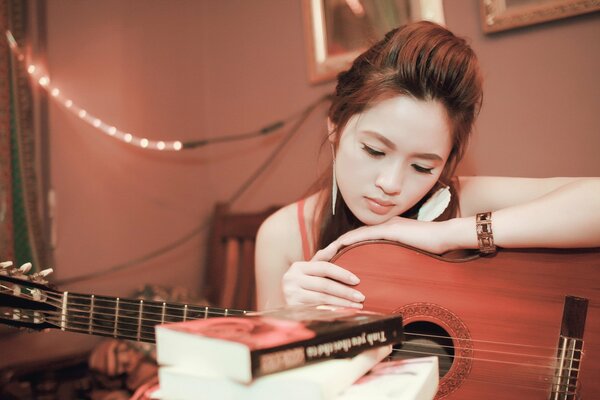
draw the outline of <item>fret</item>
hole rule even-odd
[[[186,321],[187,318],[188,306],[186,303],[184,306],[183,319],[183,321]]]
[[[138,325],[137,332],[137,341],[140,341],[141,329],[141,325],[143,310],[143,300],[140,300],[139,305]]]
[[[165,310],[166,304],[164,301],[162,304],[161,320],[161,324],[164,324],[165,320]]]
[[[94,306],[95,296],[93,295],[91,295],[90,304],[89,318],[88,329],[88,333],[92,334],[92,328],[93,324],[92,324],[94,312]]]
[[[116,305],[114,321],[114,326],[113,335],[116,339],[117,335],[117,326],[118,322],[119,306],[120,299],[117,296],[116,301]]]
[[[225,317],[228,316],[228,309],[225,309],[224,314]]]
[[[208,307],[205,307],[204,314],[204,319],[207,319],[208,317]]]
[[[66,330],[67,315],[68,299],[68,292],[65,291],[62,296],[62,300],[61,319],[60,326],[62,331]]]

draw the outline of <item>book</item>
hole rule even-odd
[[[370,372],[348,388],[335,399],[337,400],[361,400],[365,399],[374,400],[433,400],[437,392],[439,383],[439,369],[437,356],[388,361],[380,363],[373,368]]]
[[[340,393],[363,375],[391,352],[391,346],[385,346],[365,351],[351,358],[329,360],[263,376],[256,379],[247,385],[221,376],[212,368],[208,365],[201,363],[194,369],[184,368],[177,366],[164,366],[159,368],[159,375],[160,397],[165,400],[194,400],[205,399],[236,400],[240,399],[249,400],[281,399],[292,400],[333,400]]]
[[[161,325],[156,326],[157,360],[160,365],[173,365],[192,369],[200,362],[210,365],[219,375],[245,383],[251,382],[254,378],[315,362],[338,357],[352,357],[367,349],[399,343],[403,338],[402,319],[399,314],[386,315],[357,309],[326,306],[300,306],[238,316],[220,317]]]

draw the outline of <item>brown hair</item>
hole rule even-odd
[[[445,107],[451,126],[453,145],[439,182],[450,186],[453,193],[453,203],[438,220],[447,219],[456,215],[458,207],[455,185],[452,178],[458,163],[464,154],[476,115],[480,109],[482,98],[482,81],[476,56],[464,39],[458,37],[443,27],[432,22],[420,21],[390,31],[384,38],[356,58],[350,69],[340,74],[328,115],[335,127],[333,144],[337,148],[341,133],[351,117],[364,111],[378,102],[399,95],[404,95],[426,101],[439,101]],[[315,215],[314,235],[317,248],[322,248],[344,233],[362,225],[348,208],[343,199],[338,194],[335,217],[331,215],[331,192],[325,189],[320,198]],[[421,201],[402,215],[414,218],[420,206],[438,187],[437,183]],[[331,188],[331,169],[325,171],[319,182],[320,188]]]

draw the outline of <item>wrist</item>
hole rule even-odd
[[[474,217],[462,217],[458,218],[454,218],[441,222],[446,225],[444,231],[444,240],[446,251],[449,251],[463,249],[477,249],[478,245],[477,234],[476,234]]]

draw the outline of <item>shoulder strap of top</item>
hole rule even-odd
[[[304,203],[306,202],[302,199],[297,202],[297,214],[302,243],[302,245],[304,260],[306,261],[310,260],[311,257],[309,240],[308,239],[308,233],[306,229],[304,214]]]

